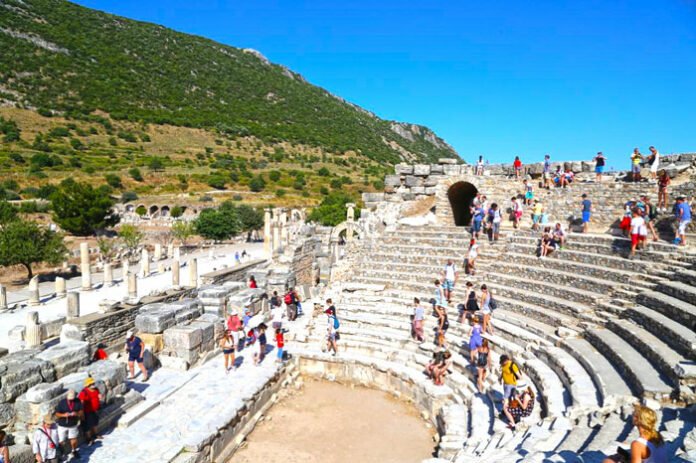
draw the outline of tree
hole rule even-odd
[[[123,224],[118,231],[118,235],[121,240],[131,256],[136,250],[141,243],[144,236],[144,233],[139,230],[139,228],[131,224]]]
[[[114,240],[104,236],[97,238],[97,246],[99,250],[100,255],[103,262],[110,262],[113,258],[116,252],[116,248]]]
[[[252,192],[262,192],[265,187],[265,182],[263,178],[260,175],[255,177],[250,181],[249,186]]]
[[[281,175],[280,171],[274,170],[272,171],[270,171],[268,175],[270,180],[274,182],[276,182],[281,179]]]
[[[147,209],[142,204],[135,209],[136,214],[142,217],[143,216],[147,214]]]
[[[111,173],[109,173],[105,175],[105,179],[108,185],[114,188],[119,189],[123,187],[121,179],[118,175]]]
[[[63,229],[77,236],[93,235],[96,231],[111,227],[118,223],[120,216],[113,210],[114,200],[103,192],[95,189],[89,184],[77,182],[71,179],[67,179],[60,183],[60,188],[50,196],[53,206],[53,219]]]
[[[150,161],[148,165],[149,169],[156,172],[164,169],[164,165],[162,161],[159,157],[153,157]]]
[[[236,206],[236,212],[241,222],[241,231],[247,233],[247,241],[251,241],[251,234],[254,232],[264,227],[264,215],[262,211],[247,205],[241,204],[243,205]],[[225,206],[226,202],[220,206],[221,210]],[[235,206],[230,204],[228,207],[230,206],[234,208]]]
[[[193,223],[185,221],[177,221],[172,224],[172,231],[173,237],[179,241],[182,246],[186,246],[188,241],[191,237],[195,235],[196,231]]]
[[[126,203],[137,200],[138,198],[138,194],[132,191],[126,191],[122,193],[121,198],[121,203]]]
[[[346,220],[347,209],[346,204],[353,201],[351,197],[344,193],[340,192],[334,192],[324,197],[320,205],[312,210],[308,217],[308,221],[317,222],[325,226],[335,226]],[[359,216],[359,209],[356,208],[356,216]]]
[[[17,209],[11,204],[7,201],[3,200],[0,203],[0,228],[11,222],[17,219]]]
[[[219,174],[213,174],[208,177],[207,182],[208,185],[216,189],[223,190],[225,189],[226,180],[225,177]]]
[[[237,210],[233,207],[222,207],[218,209],[205,209],[200,213],[198,218],[194,222],[194,226],[197,233],[207,239],[211,239],[217,241],[226,240],[239,234],[242,229],[242,223],[238,215]]]
[[[143,181],[143,177],[140,170],[136,167],[132,167],[128,172],[132,179],[136,181],[141,182]]]
[[[33,277],[32,264],[44,262],[51,264],[57,264],[62,261],[67,251],[61,235],[37,224],[35,222],[18,219],[5,224],[0,231],[0,266],[21,265],[25,267],[29,279]]]
[[[330,175],[330,171],[325,167],[322,167],[317,171],[318,175],[323,176],[325,177]]]

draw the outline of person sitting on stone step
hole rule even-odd
[[[433,369],[433,381],[435,385],[444,385],[444,379],[451,369],[453,362],[452,355],[450,351],[446,350],[443,355],[443,360],[440,364],[436,365]]]
[[[553,235],[553,239],[556,244],[558,248],[562,250],[565,244],[566,240],[566,236],[561,223],[556,223],[552,235]]]
[[[657,416],[654,410],[640,404],[634,405],[633,424],[637,429],[639,433],[639,437],[631,443],[630,450],[619,447],[616,454],[604,460],[603,463],[667,463],[669,460],[668,449],[663,438],[656,428],[657,424]]]
[[[503,408],[503,412],[509,423],[507,427],[514,431],[516,424],[520,422],[524,418],[530,416],[533,410],[535,402],[535,394],[529,386],[520,393],[515,389],[512,391],[510,399]]]
[[[552,254],[555,249],[557,245],[552,233],[550,227],[545,227],[542,236],[540,243],[540,251],[539,258],[543,259]]]

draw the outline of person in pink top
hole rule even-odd
[[[227,319],[227,329],[234,341],[235,348],[238,349],[239,347],[239,332],[242,327],[242,323],[238,313],[236,309],[233,309]]]

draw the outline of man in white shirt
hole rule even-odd
[[[37,463],[58,463],[58,456],[59,434],[52,414],[48,414],[44,416],[42,425],[36,429],[33,437],[32,450],[35,455]]]
[[[445,298],[449,304],[451,302],[451,298],[455,283],[458,278],[458,273],[455,265],[452,259],[448,259],[447,263],[444,268],[443,273],[443,287]]]
[[[645,227],[645,221],[643,217],[640,209],[636,207],[632,212],[632,217],[630,225],[631,233],[631,249],[630,253],[629,258],[632,258],[635,254],[637,246],[641,243],[642,239],[642,232]]]

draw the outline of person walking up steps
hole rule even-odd
[[[101,407],[101,402],[103,398],[101,393],[97,387],[94,379],[89,377],[84,380],[84,387],[77,398],[82,402],[84,417],[82,423],[83,429],[89,445],[94,444],[95,440],[103,438],[97,432],[97,427],[99,423],[99,417],[98,413]]]
[[[135,378],[134,371],[134,364],[137,363],[143,376],[142,382],[148,381],[149,377],[148,372],[144,365],[144,356],[145,346],[142,340],[136,336],[135,336],[133,331],[128,331],[125,347],[126,352],[128,355],[128,366],[130,377],[128,378],[132,380]]]
[[[412,336],[417,342],[421,343],[425,341],[424,333],[423,324],[425,316],[425,310],[421,304],[419,298],[414,298],[413,302],[414,306],[413,308],[412,323]]]
[[[454,287],[458,278],[458,272],[454,263],[452,259],[448,259],[443,271],[443,280],[444,282],[443,287],[445,300],[450,304]]]
[[[658,422],[656,413],[651,409],[639,404],[634,405],[633,424],[638,429],[639,437],[631,443],[629,450],[619,447],[617,454],[604,460],[603,463],[632,463],[636,462],[649,463],[667,463],[669,459],[668,449],[663,438],[656,428]]]
[[[639,204],[639,208],[642,205],[644,212],[643,216],[647,226],[648,230],[651,232],[653,241],[657,242],[659,238],[654,226],[654,222],[658,215],[657,208],[652,205],[648,196],[647,195],[643,195]]]
[[[484,382],[486,378],[488,370],[490,370],[491,366],[491,359],[490,352],[489,343],[488,339],[483,339],[481,346],[477,349],[477,361],[476,365],[477,369],[477,386],[480,393],[484,393]]]
[[[594,159],[595,163],[595,181],[600,184],[602,180],[602,176],[606,162],[606,159],[602,152],[598,152]]]
[[[592,202],[588,198],[586,193],[582,193],[582,198],[581,204],[582,210],[582,232],[587,233],[590,220],[591,220],[592,208]]]
[[[668,188],[671,182],[670,176],[663,169],[660,173],[658,181],[658,202],[657,207],[659,212],[667,212],[668,196]]]
[[[46,414],[43,418],[43,423],[35,430],[33,438],[32,449],[37,463],[58,463],[59,459],[59,437],[57,428],[52,414]]]
[[[277,355],[277,362],[280,363],[283,361],[284,347],[284,335],[282,329],[275,329],[275,336]]]
[[[638,207],[634,207],[632,211],[632,217],[630,225],[631,235],[631,248],[629,256],[629,259],[634,257],[636,250],[643,240],[641,239],[642,233],[642,228],[645,227],[645,221],[642,215],[641,211]]]
[[[534,199],[534,204],[532,210],[532,230],[537,231],[539,230],[539,224],[541,223],[544,210],[543,204],[538,199]]]
[[[523,182],[525,203],[526,205],[531,206],[533,202],[534,198],[533,185],[525,179]]]
[[[520,180],[519,179],[521,175],[522,171],[522,163],[519,157],[520,156],[515,156],[515,159],[513,163],[514,170],[516,179]]]
[[[507,355],[501,355],[499,360],[501,369],[500,380],[503,385],[504,392],[503,395],[503,405],[506,406],[513,393],[516,390],[518,381],[522,378],[522,374],[518,365]]]
[[[523,213],[522,201],[516,197],[511,197],[511,204],[513,224],[513,228],[519,228],[519,223]]]
[[[677,238],[677,244],[681,246],[686,246],[686,230],[692,219],[692,211],[690,206],[685,197],[682,196],[677,198],[675,209],[675,214],[678,221]]]
[[[79,424],[83,416],[83,410],[82,403],[76,398],[76,394],[74,390],[68,389],[66,398],[61,400],[56,407],[55,415],[57,419],[59,440],[60,444],[65,447],[69,440],[71,458],[76,459],[80,457],[78,450]]]
[[[500,226],[502,220],[502,216],[499,209],[497,203],[493,203],[488,211],[488,220],[490,225],[490,229],[489,242],[497,242],[499,238]]]
[[[339,324],[338,320],[335,315],[334,311],[329,308],[324,312],[327,316],[327,350],[333,351],[333,356],[337,355],[337,341],[339,338],[338,330],[339,328]]]

